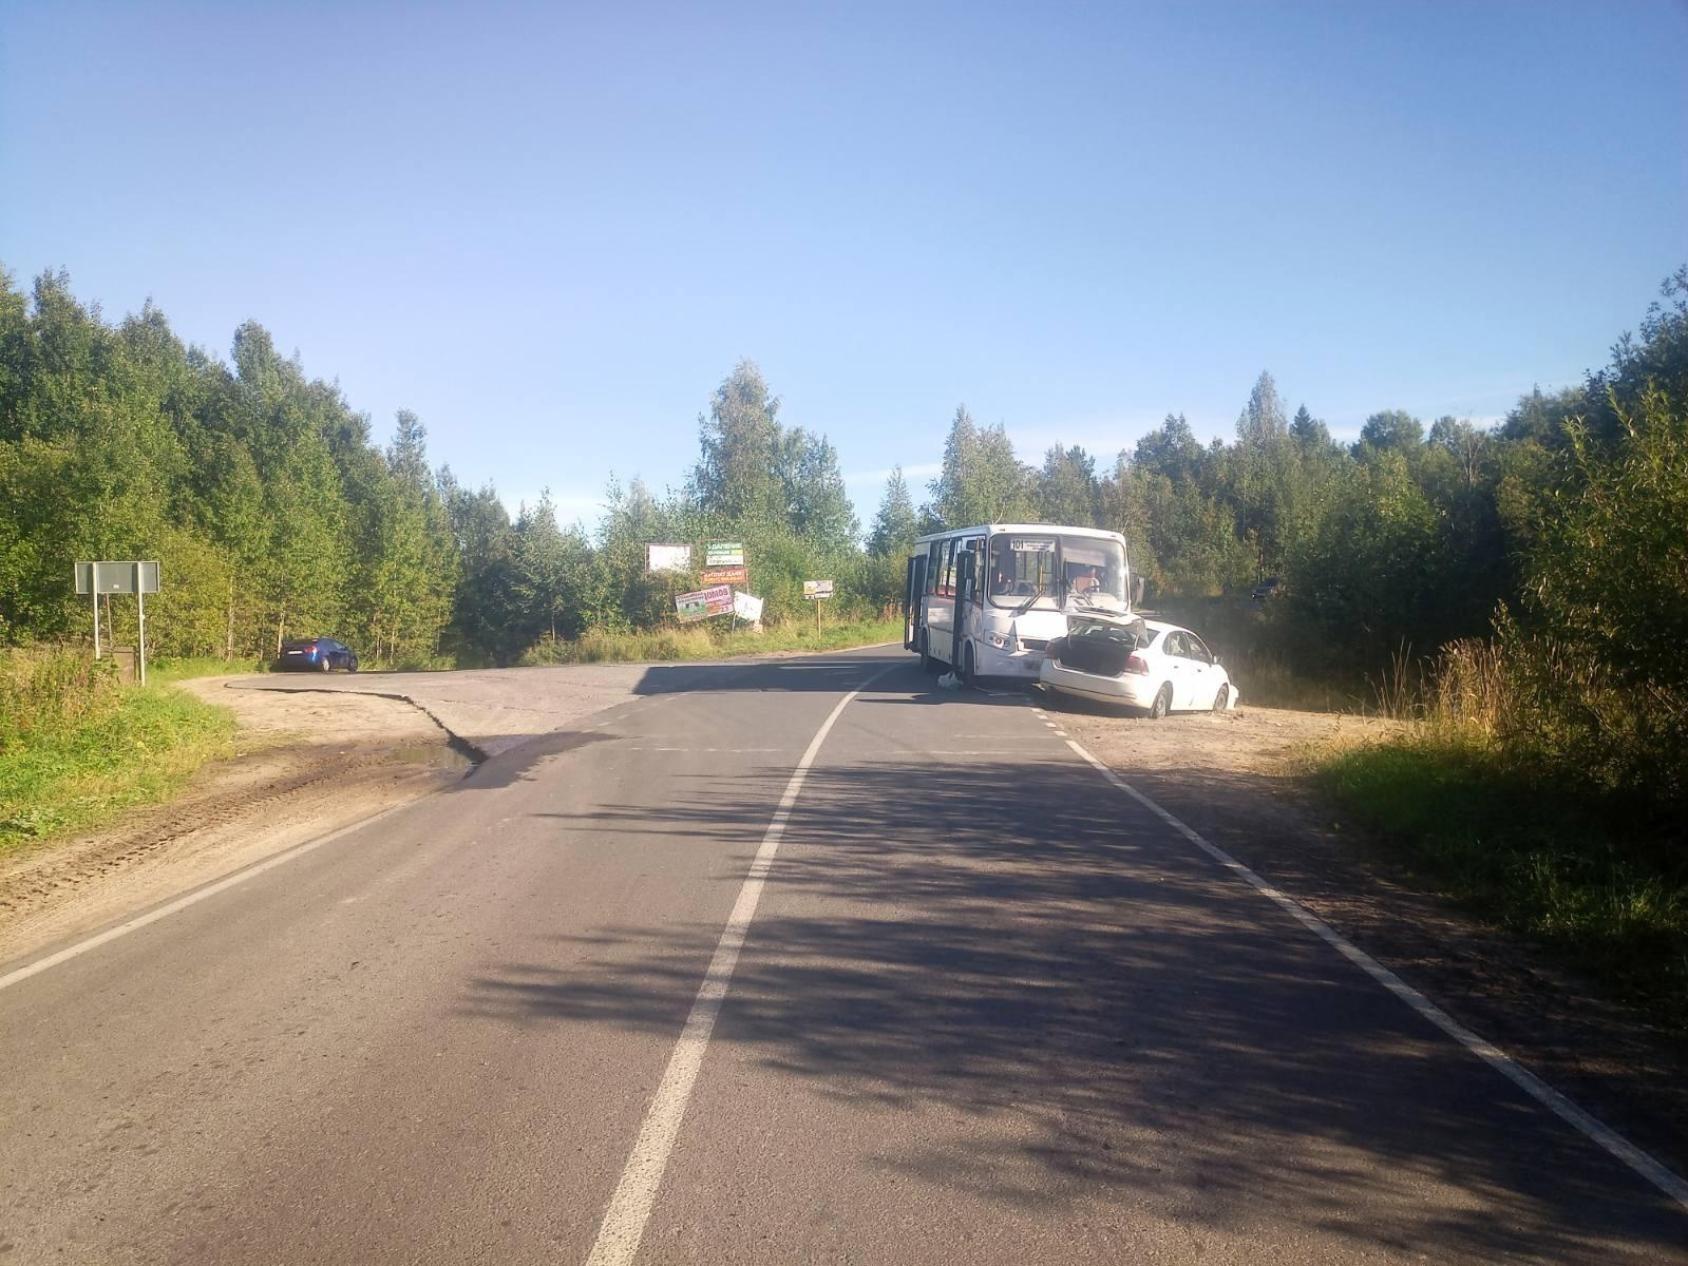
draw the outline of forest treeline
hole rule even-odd
[[[637,481],[611,484],[596,528],[561,523],[547,496],[511,515],[493,487],[467,488],[428,460],[421,420],[401,411],[385,445],[334,384],[311,378],[254,322],[236,330],[228,360],[183,343],[152,304],[114,324],[74,297],[64,274],[41,275],[28,293],[0,276],[0,644],[84,637],[89,617],[69,589],[75,558],[160,558],[166,586],[148,610],[151,642],[163,654],[265,657],[285,636],[332,632],[383,663],[516,663],[591,629],[644,629],[673,619],[672,594],[692,578],[644,572],[646,543],[744,539],[771,620],[799,612],[803,578],[837,579],[842,609],[884,608],[898,601],[908,542],[933,526],[1016,520],[1096,524],[1125,532],[1133,565],[1163,602],[1245,594],[1262,577],[1280,577],[1281,593],[1253,623],[1259,647],[1305,673],[1371,671],[1404,645],[1427,654],[1462,637],[1508,638],[1520,696],[1535,690],[1535,726],[1578,731],[1585,756],[1623,729],[1634,775],[1646,748],[1682,754],[1688,674],[1688,268],[1586,382],[1550,395],[1532,391],[1496,426],[1380,410],[1345,444],[1304,405],[1291,412],[1269,373],[1259,376],[1229,440],[1200,441],[1178,413],[1104,465],[1080,447],[1053,446],[1038,466],[1021,461],[1002,425],[979,426],[963,406],[952,417],[939,475],[918,495],[895,470],[865,535],[855,520],[832,443],[781,418],[779,402],[752,363],[735,367],[698,419],[698,455],[685,487],[656,494]],[[114,603],[119,638],[133,613]],[[1576,697],[1561,688],[1568,674],[1585,682]]]

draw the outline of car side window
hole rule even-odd
[[[1161,649],[1164,654],[1177,657],[1187,657],[1187,651],[1183,634],[1175,632],[1169,632],[1163,637]]]
[[[1213,660],[1211,652],[1199,638],[1192,634],[1187,639],[1189,648],[1188,653],[1191,658],[1205,664],[1211,664]]]

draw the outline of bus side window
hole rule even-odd
[[[962,543],[963,547],[974,551],[975,567],[973,586],[970,596],[972,603],[976,605],[982,604],[985,581],[985,542],[983,537],[974,537]]]
[[[955,590],[954,585],[955,551],[957,543],[956,538],[951,538],[944,542],[942,565],[942,585],[939,593],[945,596],[953,597]]]
[[[929,549],[926,590],[928,594],[936,594],[941,592],[942,551],[945,543],[941,540],[932,542]]]

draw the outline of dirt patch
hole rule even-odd
[[[203,769],[182,795],[170,803],[131,813],[105,829],[11,854],[0,861],[0,962],[20,958],[149,907],[294,845],[351,824],[457,780],[470,766],[438,724],[407,703],[371,696],[226,690],[221,678],[184,683],[196,697],[234,710],[239,724],[239,755]]]
[[[1332,809],[1304,778],[1305,759],[1321,746],[1380,738],[1397,727],[1382,719],[1245,707],[1235,713],[1179,715],[1157,722],[1052,698],[1043,702],[1073,737],[1147,795],[1296,899],[1463,1022],[1681,1174],[1688,1171],[1688,1051],[1681,1040],[1637,1009],[1608,1000],[1597,986],[1552,959],[1548,951],[1483,923],[1443,898],[1390,857],[1379,841]]]

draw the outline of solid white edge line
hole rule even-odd
[[[1213,859],[1265,896],[1419,1014],[1572,1127],[1620,1161],[1688,1212],[1688,1182],[1514,1061],[1510,1056],[1467,1028],[1289,896],[1269,884],[1258,873],[1206,839],[1125,780],[1076,741],[1068,739],[1068,746],[1105,778]]]
[[[84,940],[0,976],[0,991],[5,989],[135,931],[150,925],[334,841],[352,832],[372,824],[413,804],[416,800],[407,800],[309,841],[302,843],[231,874]]]
[[[845,707],[876,680],[899,667],[894,665],[872,675],[838,701],[819,728],[794,769],[756,852],[660,1082],[648,1106],[636,1141],[598,1229],[586,1266],[623,1266],[634,1261],[716,1022],[788,820],[813,761]]]

